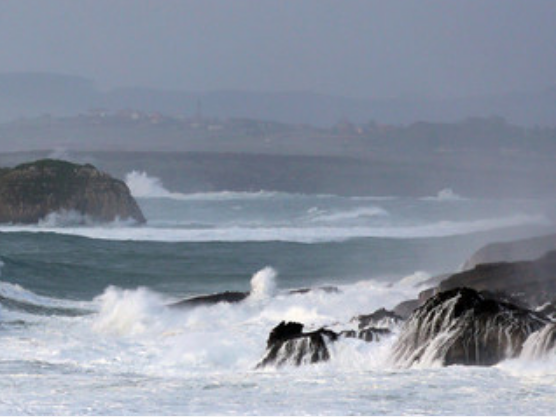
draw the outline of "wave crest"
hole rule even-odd
[[[182,198],[186,196],[184,194],[171,192],[164,187],[162,181],[156,177],[150,176],[144,171],[136,171],[134,170],[127,174],[126,173],[125,181],[132,195],[137,198]]]

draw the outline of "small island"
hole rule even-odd
[[[110,222],[116,220],[132,220],[138,223],[144,223],[146,219],[126,184],[122,181],[114,178],[89,164],[82,165],[60,160],[45,159],[23,164],[11,168],[0,168],[0,223],[29,224],[36,223],[50,214],[60,212],[75,212],[95,222]]]

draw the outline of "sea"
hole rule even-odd
[[[167,190],[159,179],[134,170],[125,179],[149,222],[141,226],[122,220],[100,225],[72,212],[53,213],[36,225],[0,225],[0,415],[533,415],[551,415],[556,411],[556,356],[512,358],[492,367],[441,366],[435,362],[406,369],[391,359],[391,347],[398,333],[372,344],[358,339],[342,339],[330,346],[330,361],[300,366],[256,367],[264,356],[269,331],[283,320],[302,322],[307,330],[352,325],[351,318],[416,297],[435,275],[457,271],[473,252],[487,243],[553,233],[556,221],[556,200],[469,198],[447,188],[434,195],[411,198],[392,195],[350,196],[287,193],[268,190],[249,192],[224,191],[188,194]],[[227,291],[251,292],[242,302],[176,308],[171,304],[187,298]],[[324,291],[332,285],[338,291]]]

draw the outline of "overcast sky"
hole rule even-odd
[[[256,91],[283,91],[302,90],[356,97],[391,97],[408,94],[447,97],[542,89],[556,85],[556,1],[521,0],[475,1],[446,0],[436,1],[417,0],[413,1],[235,0],[170,1],[120,0],[1,0],[0,5],[0,72],[31,71],[65,73],[93,78],[102,89],[124,86],[138,86],[195,91],[230,89]]]

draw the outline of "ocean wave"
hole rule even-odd
[[[146,172],[134,170],[127,174],[126,173],[125,181],[133,197],[140,198],[167,198],[180,199],[186,196],[184,194],[171,192],[164,187],[161,180],[157,177],[149,176]]]
[[[445,188],[437,192],[439,193],[435,196],[427,197],[423,197],[422,200],[425,201],[436,201],[443,202],[460,201],[467,200],[467,199],[457,194],[450,188]]]
[[[145,226],[123,227],[114,225],[89,227],[83,226],[73,227],[19,226],[0,226],[0,232],[46,232],[87,237],[96,239],[127,241],[196,242],[253,242],[276,241],[304,243],[315,243],[341,241],[357,238],[428,238],[453,236],[527,225],[550,225],[549,219],[541,215],[515,215],[501,218],[491,218],[468,221],[443,221],[411,226],[356,226],[352,227],[330,226],[302,227],[253,227],[235,226],[215,227],[199,229],[191,228],[159,227]]]
[[[274,197],[283,193],[262,191],[254,192],[230,191],[205,192],[189,193],[188,194],[177,192],[173,192],[166,189],[161,179],[149,175],[144,171],[136,171],[134,170],[126,174],[125,181],[132,195],[137,198],[144,198],[148,199],[157,198],[165,198],[183,201],[191,201],[202,200],[213,201],[243,199],[256,199]]]
[[[93,219],[89,216],[78,212],[74,210],[60,210],[55,212],[50,213],[38,222],[37,227],[46,229],[51,228],[59,228],[80,226],[91,227],[101,226],[102,227],[123,227],[136,225],[137,221],[130,219],[122,220],[117,218],[111,222],[100,222]]]
[[[256,191],[236,191],[226,190],[188,193],[174,192],[167,189],[160,178],[149,175],[147,172],[134,170],[126,174],[125,181],[130,190],[131,194],[136,198],[143,199],[161,199],[165,198],[182,201],[217,201],[240,200],[252,200],[282,198],[301,198],[334,199],[338,198],[356,201],[387,201],[396,199],[399,197],[389,196],[353,196],[347,197],[334,194],[311,194],[290,192],[262,190]]]
[[[339,210],[330,212],[326,210],[321,210],[315,207],[308,210],[309,221],[316,223],[333,223],[338,222],[373,218],[379,216],[387,216],[389,213],[383,208],[376,206],[372,206],[370,207],[359,207],[347,210]]]
[[[38,295],[17,284],[13,284],[0,281],[0,305],[3,309],[3,313],[10,312],[9,317],[19,319],[26,318],[30,316],[64,316],[71,317],[87,315],[93,312],[87,307],[87,303],[67,300],[55,299]]]

